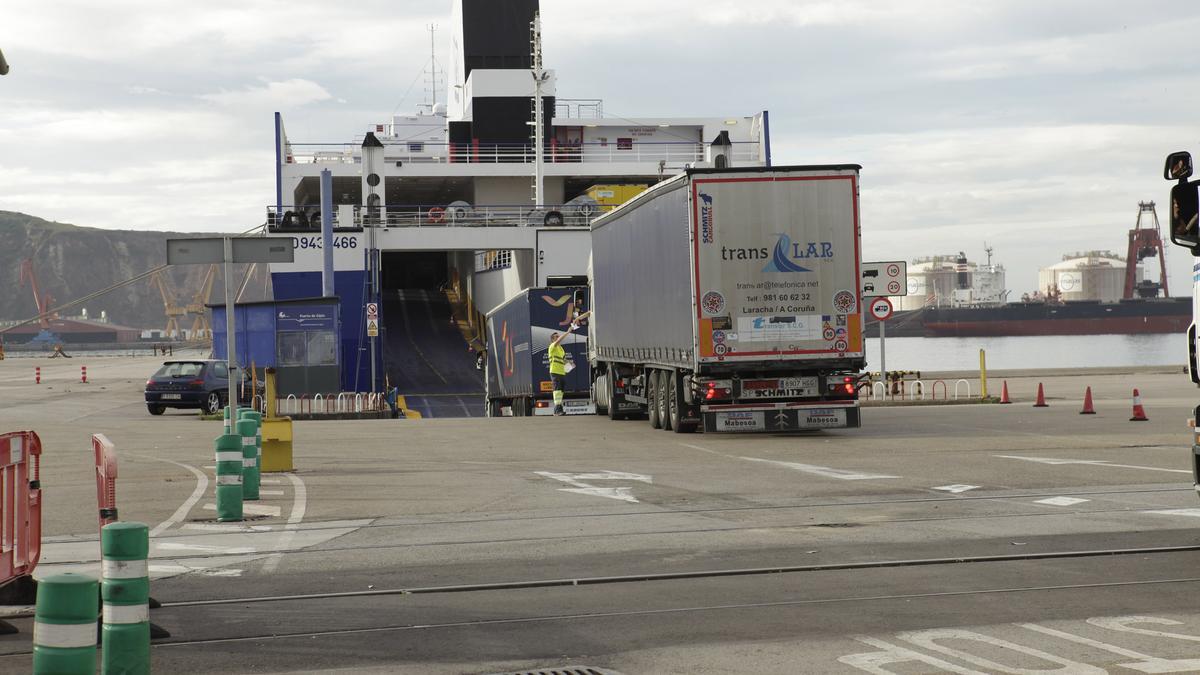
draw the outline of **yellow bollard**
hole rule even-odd
[[[293,471],[293,441],[292,420],[288,417],[276,417],[276,376],[274,368],[266,368],[265,373],[265,405],[266,415],[262,421],[262,456],[261,473]]]
[[[981,348],[979,351],[980,369],[980,373],[981,399],[988,399],[987,382],[987,376],[985,350]]]

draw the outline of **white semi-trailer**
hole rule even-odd
[[[592,223],[590,359],[594,374],[593,395],[599,409],[614,419],[647,415],[652,427],[674,430],[776,432],[860,426],[856,379],[865,364],[860,273],[861,260],[858,203],[858,165],[694,169],[658,184]]]

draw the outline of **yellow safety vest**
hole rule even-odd
[[[556,345],[552,344],[549,348],[549,370],[552,375],[566,375],[565,365],[566,361],[565,356],[565,350],[560,344]]]

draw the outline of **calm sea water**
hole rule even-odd
[[[985,349],[988,369],[1052,368],[1067,367],[1181,366],[1187,362],[1186,339],[1183,334],[1142,335],[1048,336],[971,338],[931,338],[909,337],[886,338],[887,370],[941,371],[946,370],[973,370],[979,367],[979,349]],[[879,370],[880,344],[879,338],[867,338],[868,370]]]

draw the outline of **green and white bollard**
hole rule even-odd
[[[243,455],[242,436],[235,434],[224,434],[215,440],[216,464],[216,499],[218,522],[243,521]]]
[[[230,420],[231,410],[229,406],[225,406],[223,410],[223,434],[229,434],[234,433],[231,426]]]
[[[102,568],[101,596],[102,602],[102,675],[142,675],[150,673],[150,643],[148,555],[149,551],[149,531],[147,525],[134,522],[118,522],[103,526],[101,534]]]
[[[248,409],[239,411],[239,416],[244,419],[251,419],[255,421],[256,428],[255,439],[255,456],[254,469],[255,497],[257,499],[259,495],[259,488],[261,483],[262,453],[262,442],[263,436],[262,423],[263,415],[261,412]]]
[[[259,500],[259,475],[257,465],[257,454],[255,442],[257,433],[258,423],[254,420],[242,415],[237,423],[237,431],[241,438],[243,458],[242,487],[244,500]]]
[[[86,575],[66,573],[48,577],[38,581],[33,638],[33,670],[34,674],[90,675],[94,674],[97,651],[96,638],[96,624],[98,617],[97,601],[99,590],[97,580]]]

